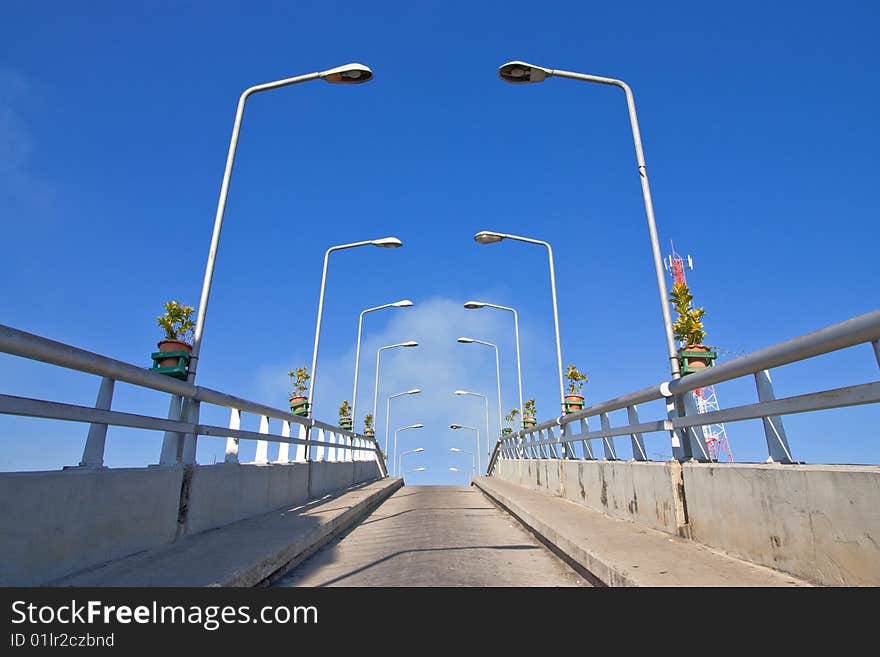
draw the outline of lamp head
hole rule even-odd
[[[459,472],[459,470],[458,469],[453,467],[449,467],[449,471],[455,472]]]
[[[484,302],[474,301],[470,300],[472,301],[468,301],[464,304],[464,308],[469,309],[477,309],[485,307],[487,304]]]
[[[418,424],[411,425],[410,427],[407,428],[419,429],[417,428],[423,428],[424,426],[423,424],[420,423]]]
[[[327,70],[320,73],[320,77],[326,81],[331,83],[358,84],[372,80],[373,74],[370,68],[358,63],[352,63],[346,65]]]
[[[410,341],[402,343],[398,346],[405,347],[415,347],[419,346],[419,343],[415,341]]]
[[[414,304],[411,300],[405,299],[400,301],[399,301],[392,304],[393,307],[397,307],[401,308],[406,307],[410,307],[414,305]]]
[[[492,231],[481,231],[474,236],[474,240],[480,244],[490,244],[499,242],[504,239],[505,235]]]
[[[418,448],[417,447],[414,451],[413,449],[413,453],[417,453],[425,451],[424,450],[424,448],[420,448],[422,447]]]
[[[457,424],[452,424],[451,423],[450,428],[454,430],[461,429],[462,427],[461,425]]]
[[[458,343],[468,344],[469,343],[473,343],[476,341],[472,338],[466,337],[459,337],[457,340]]]
[[[404,393],[409,395],[413,394],[418,394],[422,391],[420,390],[422,389],[416,388],[409,390]]]
[[[402,241],[395,237],[387,237],[383,238],[377,239],[371,241],[371,244],[378,247],[387,248],[397,248],[403,246]]]
[[[467,391],[461,390],[457,390],[453,393],[456,395],[464,395],[471,394]]]
[[[508,83],[519,84],[541,82],[553,74],[552,70],[536,66],[520,61],[510,61],[499,67],[498,73],[500,78]]]
[[[449,449],[451,450],[449,451],[454,452],[461,452],[461,450],[457,448],[454,447]]]
[[[414,470],[414,471],[419,472],[423,471],[427,468],[423,467],[419,467]]]

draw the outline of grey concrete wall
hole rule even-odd
[[[822,585],[843,586],[863,585],[880,586],[880,466],[739,464],[683,464],[684,480],[692,539],[738,557],[787,572]]]
[[[80,569],[117,558],[173,540],[175,536],[183,471],[179,468],[157,468],[148,469],[76,470],[40,472],[0,473],[0,585],[37,585]]]
[[[684,530],[684,513],[681,488],[681,465],[677,462],[649,462],[552,460],[548,459],[500,460],[496,474],[502,478],[530,489],[562,497],[609,515],[673,534],[681,534]]]
[[[312,497],[319,497],[381,476],[376,462],[314,462],[282,464],[222,464],[190,467],[152,467],[140,469],[75,469],[47,472],[0,473],[0,586],[40,585],[84,569],[204,531],[284,507],[301,505]]]
[[[780,570],[820,585],[843,586],[880,586],[880,466],[803,465],[601,461],[501,460],[494,475],[525,487],[563,497],[606,514],[670,533],[677,534],[742,559]]]

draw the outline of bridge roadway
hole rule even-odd
[[[403,486],[352,529],[333,541],[276,582],[275,586],[479,586],[590,586],[587,582],[510,517],[491,503],[476,487],[430,486]]]

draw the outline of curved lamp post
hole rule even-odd
[[[477,339],[466,337],[459,337],[456,342],[466,344],[475,343],[491,347],[495,350],[497,384],[498,406],[499,436],[502,431],[502,407],[500,377],[500,365],[498,348],[495,344]],[[487,455],[488,453],[489,436],[487,432]]]
[[[416,388],[403,392],[394,394],[388,396],[386,406],[385,427],[386,431],[385,449],[386,458],[387,458],[390,420],[390,399],[406,395],[418,394],[421,393],[421,389]],[[374,423],[375,421],[375,415],[374,417]]]
[[[412,429],[420,429],[424,427],[424,424],[419,423],[397,429],[394,433],[394,441],[393,452],[392,465],[396,464],[397,458],[397,434],[401,431]],[[399,476],[399,471],[395,470],[397,476]]]
[[[328,249],[325,253],[322,276],[315,334],[309,391],[309,409],[314,408],[314,401],[313,392],[316,379],[316,369],[323,309],[323,305],[329,257],[332,252],[352,248],[369,245],[384,248],[399,248],[403,243],[395,237],[387,237],[382,239],[367,240],[353,243],[334,246]]]
[[[352,400],[352,412],[353,426],[357,421],[356,409],[358,384],[359,360],[363,320],[365,315],[372,312],[391,307],[400,308],[412,307],[414,305],[411,300],[405,299],[403,300],[366,309],[361,312],[359,317],[356,350],[356,356]],[[375,413],[374,418],[375,423]]]
[[[398,459],[398,462],[396,471],[401,473],[402,469],[403,457],[409,454],[419,453],[424,452],[424,448],[419,447],[415,449],[406,451],[402,453]]]
[[[480,443],[480,432],[478,428],[466,425],[455,424],[451,424],[450,428],[454,430],[463,429],[468,429],[476,432],[477,460],[477,468],[481,469],[479,458],[479,454],[481,446]]]
[[[512,313],[514,320],[518,384],[519,400],[519,407],[522,427],[522,420],[524,417],[521,369],[520,352],[520,344],[518,326],[518,312],[513,308],[486,302],[470,300],[464,304],[464,308],[469,309],[478,309],[486,307],[508,311]]]
[[[373,77],[372,70],[361,64],[354,63],[331,69],[253,86],[247,89],[241,94],[237,108],[215,218],[214,226],[203,283],[196,324],[194,330],[193,343],[187,380],[192,383],[195,379],[214,269],[226,204],[229,186],[235,158],[238,140],[246,102],[251,95],[316,79],[322,79],[331,83],[340,83],[357,84],[368,81]]]
[[[628,85],[621,80],[535,66],[521,61],[511,61],[499,67],[499,77],[504,81],[517,84],[540,82],[552,76],[619,87],[624,91],[628,109],[640,180],[642,188],[659,296],[660,300],[672,378],[680,378],[679,364],[670,315],[661,256],[646,166],[632,91]]]
[[[377,420],[376,416],[377,410],[377,406],[379,379],[379,372],[380,356],[383,351],[394,348],[407,347],[407,348],[418,347],[418,342],[414,341],[405,342],[384,346],[377,349],[376,364],[373,407],[372,412],[373,414],[374,424]],[[387,435],[387,426],[386,428],[386,437]]]
[[[467,454],[472,456],[472,474],[476,477],[476,465],[473,452],[468,451],[453,447],[454,448],[450,448],[450,452],[457,453]]]
[[[487,449],[487,455],[488,453],[488,436],[490,435],[489,420],[489,405],[487,396],[479,393],[462,390],[456,390],[454,394],[461,396],[468,395],[480,397],[484,400],[485,405],[486,423]],[[480,460],[479,458],[480,450],[479,440],[477,446],[478,470],[480,466]],[[499,432],[501,431],[501,427],[499,425]]]

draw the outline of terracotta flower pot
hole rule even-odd
[[[165,352],[184,351],[189,354],[192,350],[192,345],[182,341],[176,340],[162,340],[157,345],[160,352]],[[158,360],[158,367],[162,368],[171,367],[176,367],[179,361],[179,357],[171,357]]]
[[[524,428],[530,428],[536,426],[537,423],[535,418],[533,417],[525,416],[527,417],[523,417],[523,424]]]
[[[368,437],[374,437],[375,435],[375,429],[371,427],[368,427],[364,429],[364,435]]]
[[[352,426],[352,418],[348,417],[341,417],[339,423],[339,428],[346,430],[351,430]]]
[[[699,369],[703,369],[709,366],[709,360],[710,359],[690,356],[688,359],[688,364],[689,368],[694,370]],[[689,345],[684,348],[685,351],[708,352],[712,350],[705,345],[699,344],[701,345]]]
[[[565,398],[566,411],[570,412],[582,410],[584,407],[584,396],[577,394],[566,394],[564,400]]]
[[[296,415],[307,416],[307,397],[299,395],[289,397],[289,400],[291,413]]]
[[[508,435],[513,432],[511,428],[506,428],[506,427],[502,429],[502,435]]]

